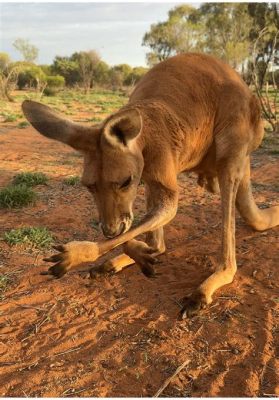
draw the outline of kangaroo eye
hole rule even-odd
[[[122,189],[126,188],[130,185],[132,181],[132,177],[131,176],[125,180],[120,186],[120,189]]]

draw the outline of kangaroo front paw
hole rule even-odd
[[[180,311],[179,315],[181,319],[183,319],[190,318],[196,315],[200,312],[200,310],[204,309],[208,303],[204,294],[198,291],[195,292],[189,296],[185,297],[182,301],[183,305],[181,310]]]
[[[54,246],[52,247],[59,252],[47,258],[44,258],[44,261],[56,264],[52,266],[47,271],[40,273],[43,275],[52,275],[58,278],[62,277],[66,272],[84,262],[90,261],[94,261],[98,258],[99,254],[99,249],[97,243],[89,242],[70,242],[64,245]]]

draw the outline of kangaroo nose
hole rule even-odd
[[[123,230],[124,226],[123,221],[118,227],[114,227],[108,226],[104,224],[101,223],[101,228],[103,233],[105,237],[110,238],[112,238],[122,233],[124,229]]]

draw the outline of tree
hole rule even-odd
[[[273,60],[274,67],[279,65],[279,42],[277,39],[274,48],[274,40],[279,28],[279,13],[275,3],[248,3],[248,10],[253,22],[249,36],[251,43],[256,43],[257,47],[253,46],[253,63],[250,63],[250,70],[253,69],[253,73],[257,72],[253,68],[253,64],[256,64],[256,68],[258,72],[258,84],[260,89],[263,87],[265,78],[271,59]],[[259,34],[261,31],[260,40],[259,39]]]
[[[2,71],[6,70],[8,66],[11,62],[10,56],[6,53],[2,52],[0,52],[0,71]]]
[[[148,70],[148,68],[142,67],[134,67],[127,77],[124,82],[125,85],[132,86],[136,84],[141,78],[141,77],[145,75]]]
[[[103,61],[100,61],[97,65],[95,69],[95,73],[94,74],[96,83],[102,86],[104,85],[108,85],[110,80],[110,68],[108,64]]]
[[[19,66],[15,63],[12,62],[8,54],[6,53],[0,53],[0,97],[5,100],[12,102],[14,101],[10,93],[12,89],[16,86],[17,81],[20,70]]]
[[[40,91],[42,86],[46,83],[46,75],[40,67],[32,63],[24,62],[16,62],[15,65],[17,65],[19,69],[18,79],[17,84],[20,90],[24,89],[25,87],[34,88]]]
[[[88,93],[90,89],[93,85],[93,83],[97,66],[100,61],[100,57],[98,53],[93,50],[89,50],[91,51],[83,51],[76,53],[75,53],[71,56],[72,60],[77,62],[80,78],[82,85],[84,89],[85,93]]]
[[[70,86],[74,86],[76,84],[80,81],[79,68],[78,62],[77,61],[72,59],[72,57],[66,57],[56,56],[51,67],[51,73],[55,75],[60,75],[64,77],[66,85]]]
[[[263,115],[268,122],[271,126],[274,132],[278,132],[279,130],[278,106],[277,102],[278,88],[278,82],[276,76],[276,72],[274,68],[274,62],[275,56],[278,50],[279,30],[276,33],[272,44],[270,50],[269,50],[271,54],[267,58],[263,58],[260,63],[261,69],[265,73],[261,73],[260,77],[265,84],[265,89],[264,91],[262,85],[259,81],[258,67],[259,61],[257,57],[257,50],[261,44],[262,39],[264,41],[264,36],[268,31],[268,27],[262,29],[259,34],[254,44],[253,52],[252,57],[252,78],[256,94],[260,102]],[[271,80],[274,91],[272,95],[269,91],[269,80]]]
[[[36,60],[38,56],[38,48],[31,44],[28,40],[20,38],[19,38],[14,41],[13,46],[20,52],[23,57],[24,61],[34,63]]]
[[[252,18],[249,16],[247,4],[243,3],[204,3],[198,10],[194,18],[198,18],[203,23],[205,36],[203,45],[205,50],[210,53],[213,54],[231,64],[235,68],[240,67],[249,55],[250,44],[249,39],[249,34],[252,27]]]
[[[188,5],[181,5],[169,11],[167,21],[151,25],[150,31],[144,35],[142,44],[151,48],[151,52],[147,54],[147,61],[149,65],[153,65],[177,53],[189,51],[196,51],[200,50],[200,40],[202,33],[202,26],[197,19],[194,22],[191,17],[195,9]]]
[[[245,60],[249,54],[249,34],[252,23],[252,19],[248,12],[247,4],[237,3],[204,3],[197,9],[187,5],[181,5],[169,11],[168,20],[160,23],[151,25],[150,31],[145,34],[143,40],[143,45],[150,47],[153,52],[147,53],[147,61],[150,66],[156,63],[178,53],[195,51],[213,54],[228,62],[234,67],[239,67]]]

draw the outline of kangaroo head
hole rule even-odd
[[[134,108],[121,110],[107,119],[101,125],[89,126],[84,126],[70,121],[59,116],[48,107],[39,103],[31,101],[24,101],[22,105],[23,112],[31,124],[44,136],[66,143],[83,154],[84,158],[84,165],[82,182],[93,195],[98,209],[100,225],[105,236],[111,238],[129,230],[133,220],[132,208],[142,173],[144,164],[142,153],[138,141],[142,126],[141,116],[138,110]]]

